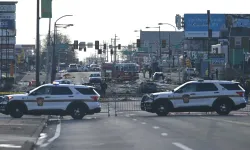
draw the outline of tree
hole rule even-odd
[[[53,51],[52,44],[53,46],[54,41],[54,37],[53,39],[54,34],[53,32],[50,36],[50,42],[49,44],[48,38],[48,34],[45,39],[44,38],[42,42],[41,53],[41,65],[46,65],[47,57],[46,59],[47,53],[48,48],[49,50],[49,62],[51,62],[52,54],[52,49]],[[76,62],[76,58],[77,52],[72,50],[70,45],[69,49],[62,51],[58,51],[58,49],[56,49],[56,62],[58,62],[58,58],[60,58],[60,62],[62,63],[63,62],[67,64],[74,63]],[[56,44],[70,44],[72,43],[68,35],[64,35],[59,33],[56,36]],[[50,44],[51,46],[47,46]]]

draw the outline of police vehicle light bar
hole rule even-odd
[[[61,83],[57,82],[54,81],[53,84],[55,85],[59,85]]]

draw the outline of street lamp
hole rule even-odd
[[[158,25],[167,25],[172,26],[175,30],[176,31],[177,31],[176,27],[173,25],[169,23],[158,23]]]
[[[161,37],[160,30],[160,26],[156,27],[146,27],[147,29],[152,28],[158,28],[159,30],[159,44],[160,50],[159,54],[160,62],[161,64]],[[157,54],[157,56],[158,56],[158,55]]]
[[[56,47],[56,33],[57,29],[56,31],[57,26],[57,22],[61,19],[65,17],[69,17],[74,15],[65,15],[63,16],[62,16],[55,21],[54,26],[54,40],[53,45],[52,60],[52,68],[51,79],[51,83],[55,80],[56,70],[56,66],[55,53],[56,49],[55,51]],[[67,28],[68,27],[71,25],[72,27],[72,24],[66,24]],[[58,25],[60,25],[59,23]]]

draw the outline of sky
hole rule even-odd
[[[54,23],[56,19],[64,15],[74,15],[71,17],[66,17],[57,22],[61,24],[74,24],[74,26],[66,29],[60,29],[60,32],[68,35],[72,41],[76,40],[86,42],[93,42],[96,40],[108,42],[117,35],[120,40],[117,43],[125,46],[133,42],[134,44],[140,33],[133,30],[140,30],[151,31],[155,29],[145,29],[146,25],[152,27],[158,26],[158,23],[169,23],[175,25],[175,15],[179,14],[183,16],[184,13],[206,13],[209,8],[211,13],[250,13],[249,6],[250,3],[245,0],[237,0],[237,4],[235,0],[213,0],[209,1],[195,0],[180,0],[176,1],[168,0],[53,0],[52,8],[53,12],[51,21]],[[11,1],[17,1],[16,21],[17,33],[17,44],[35,44],[36,30],[36,0],[8,0]],[[43,39],[48,32],[49,23],[49,19],[45,18],[40,20],[40,38]],[[94,52],[94,49],[87,49],[87,52],[79,52],[78,55],[80,60]],[[166,31],[174,31],[173,27],[165,25],[161,27],[161,30]],[[241,5],[239,7],[235,7],[235,5]]]

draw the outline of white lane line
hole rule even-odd
[[[159,129],[159,127],[157,126],[153,126],[154,129]]]
[[[3,148],[16,148],[20,149],[22,147],[18,145],[6,144],[0,144],[0,147]]]
[[[173,143],[172,144],[182,149],[183,150],[194,150],[180,143],[176,142],[175,142]]]
[[[137,121],[137,119],[133,119],[133,121]]]
[[[41,133],[39,138],[38,139],[37,144],[35,145],[40,145],[44,143],[45,139],[47,138],[47,134],[45,133]]]
[[[207,117],[200,117],[202,118],[210,120],[219,121],[230,123],[232,123],[240,125],[250,126],[250,123],[242,122],[234,121],[222,119],[219,119]]]
[[[162,136],[167,136],[169,134],[165,133],[161,133]]]
[[[146,124],[146,122],[142,122],[141,124]]]
[[[47,146],[60,136],[61,130],[61,122],[59,122],[59,124],[57,126],[56,131],[54,136],[47,141],[48,142],[43,144],[39,147],[46,147]]]

